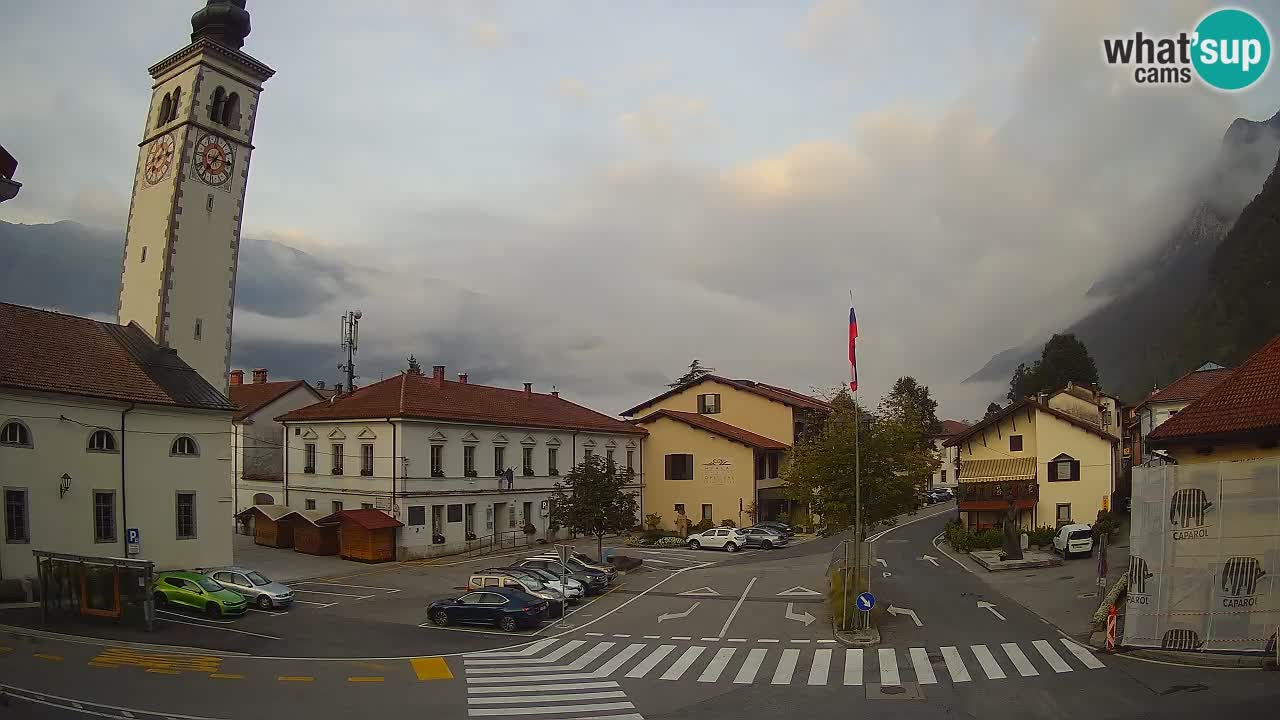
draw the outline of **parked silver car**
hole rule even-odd
[[[248,601],[255,604],[259,609],[286,608],[292,605],[294,598],[291,589],[282,583],[276,582],[256,571],[240,567],[227,567],[199,570],[202,574],[206,575],[225,588],[240,594]]]

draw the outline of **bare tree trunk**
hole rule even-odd
[[[603,534],[599,534],[597,537],[597,558],[600,562],[604,562],[602,551]]]

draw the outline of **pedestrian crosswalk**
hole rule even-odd
[[[961,646],[893,648],[807,648],[686,645],[550,639],[541,640],[518,650],[471,653],[464,657],[471,717],[549,714],[576,717],[581,713],[608,720],[641,720],[617,679],[725,683],[736,685],[856,686],[878,682],[882,686],[955,684],[1033,678],[1105,667],[1089,649],[1067,638]]]

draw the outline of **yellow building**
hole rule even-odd
[[[704,518],[718,524],[727,518],[739,526],[786,515],[792,506],[783,493],[779,472],[783,454],[798,438],[817,430],[830,405],[820,400],[764,383],[707,375],[622,412],[650,432],[643,451],[643,465],[647,470],[642,504],[646,514],[659,514],[664,528],[677,529],[681,517],[695,525]]]
[[[1251,356],[1224,380],[1153,430],[1146,439],[1149,447],[1180,464],[1239,461],[1280,457],[1280,336],[1277,336]]]
[[[1047,398],[1028,398],[983,421],[945,442],[946,446],[960,448],[960,470],[957,500],[961,518],[969,527],[984,528],[1003,522],[1010,499],[1020,508],[1019,524],[1028,529],[1044,525],[1057,526],[1071,522],[1093,523],[1099,510],[1109,506],[1116,473],[1117,434],[1104,429],[1103,419],[1108,400],[1100,395],[1096,403],[1084,402],[1078,387],[1072,392],[1062,391]]]

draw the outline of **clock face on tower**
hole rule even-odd
[[[203,134],[196,143],[193,163],[197,177],[203,182],[212,186],[230,190],[230,183],[234,162],[234,149],[230,143],[223,138],[210,134]]]
[[[158,138],[150,145],[144,164],[144,179],[148,185],[154,185],[167,176],[170,167],[174,156],[175,142],[171,133]]]

